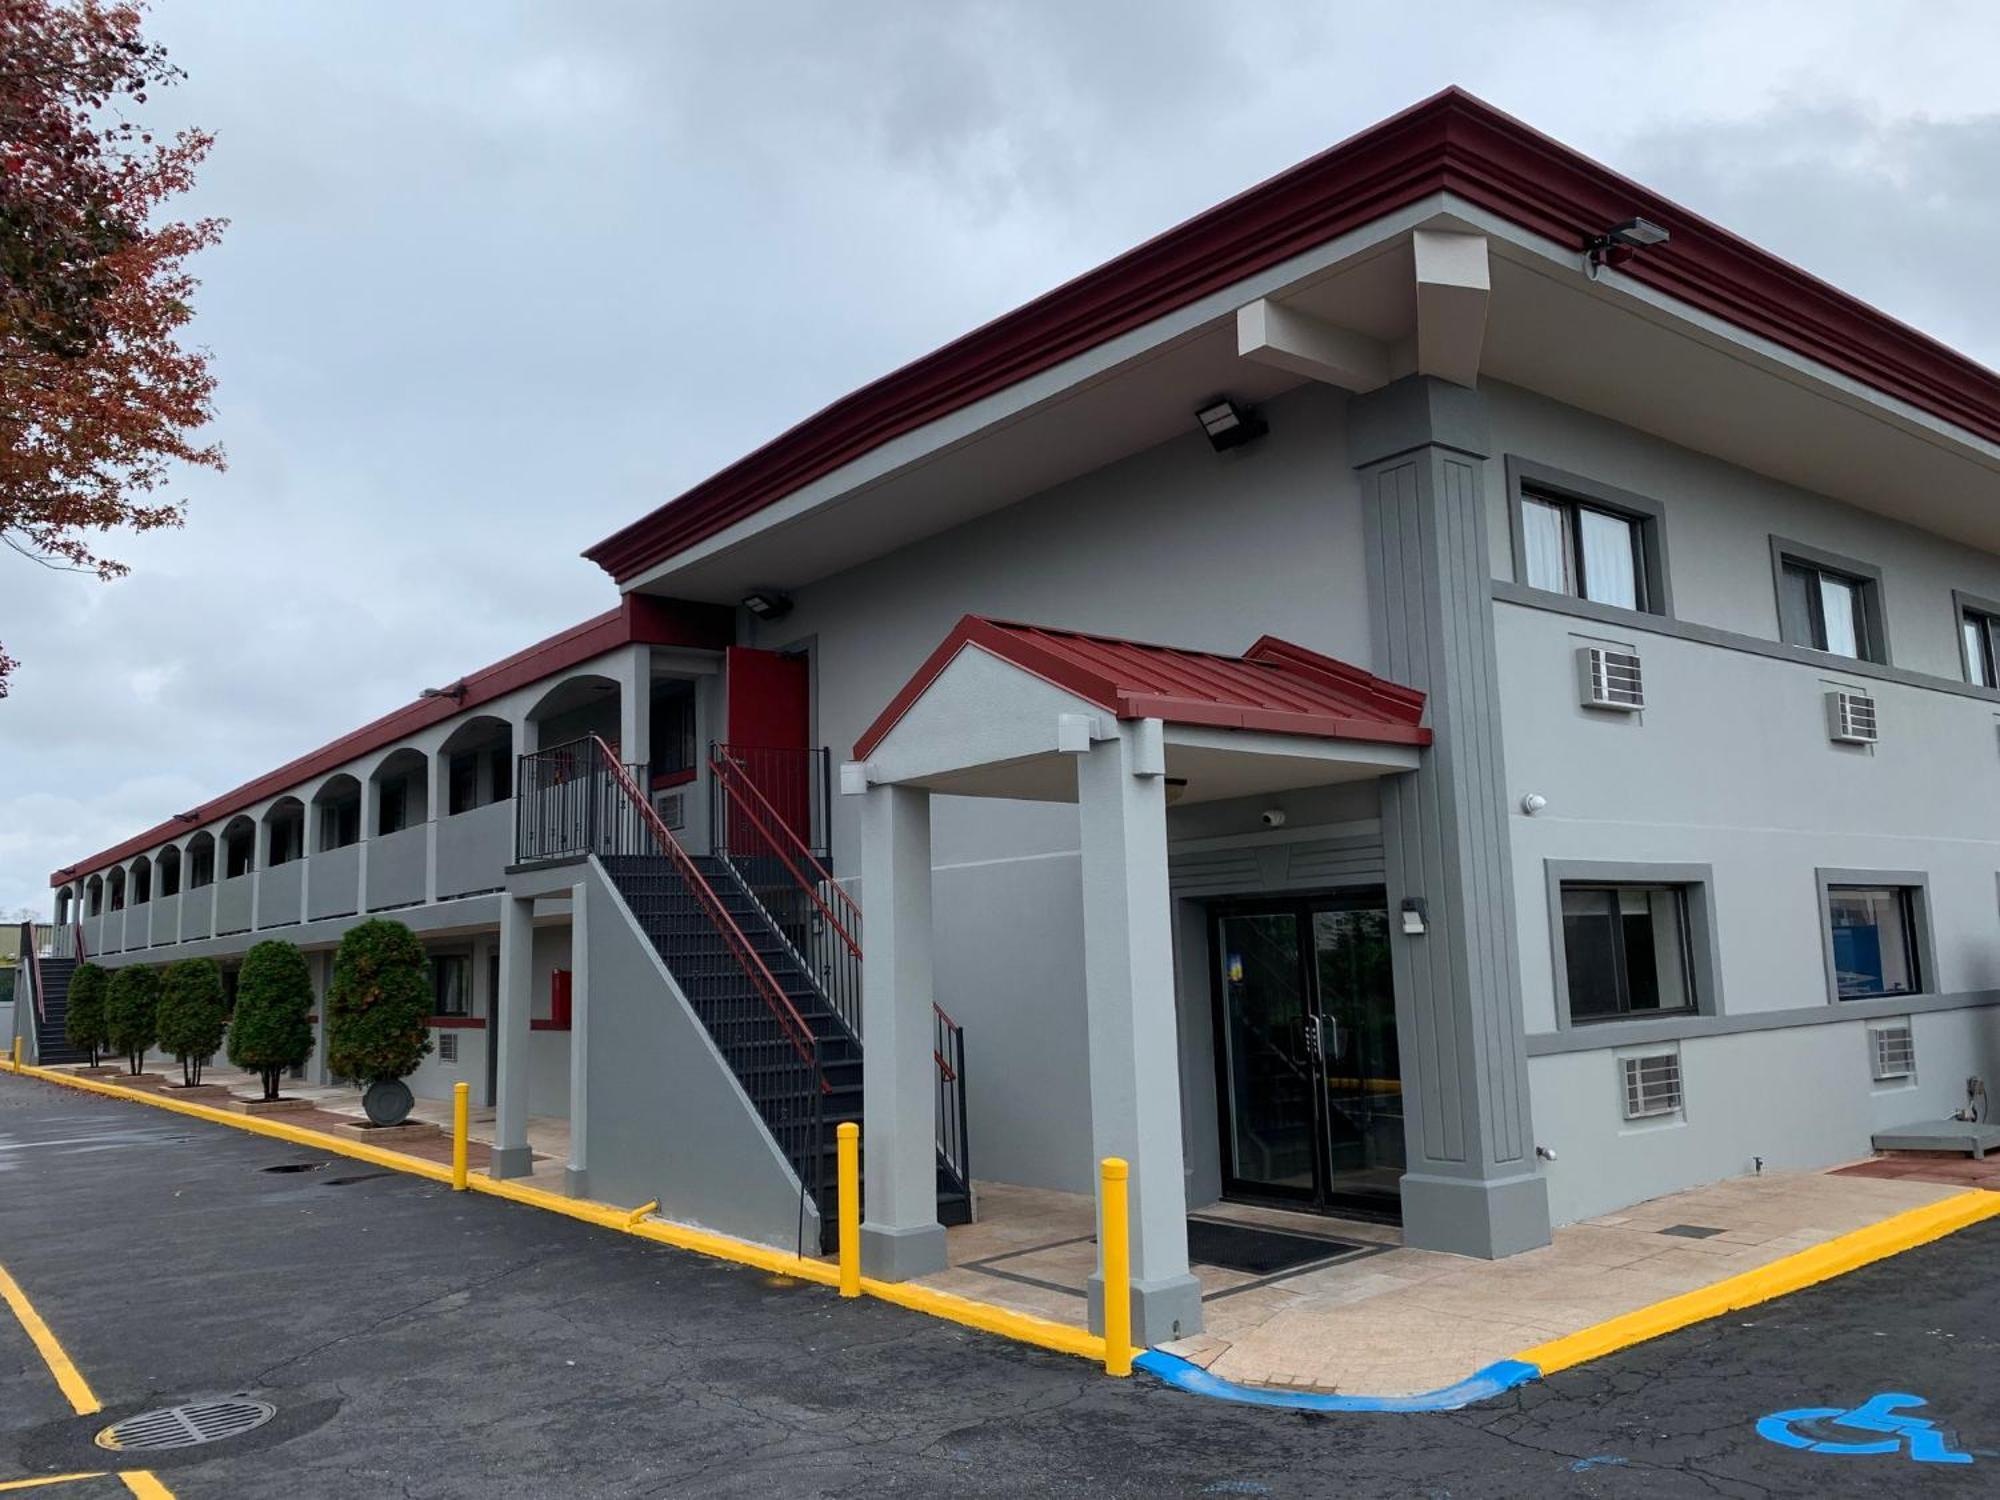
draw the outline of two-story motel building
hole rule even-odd
[[[1184,1214],[1231,1197],[1399,1219],[1408,1244],[1494,1257],[1545,1243],[1553,1226],[1723,1176],[1864,1156],[1873,1131],[1950,1112],[2000,1044],[2000,376],[1455,91],[1373,128],[851,395],[588,551],[622,591],[617,609],[54,875],[55,915],[105,964],[238,954],[275,934],[323,955],[364,914],[398,915],[437,958],[440,1053],[414,1081],[427,1094],[465,1077],[498,1108],[496,1172],[522,1169],[529,1113],[569,1118],[573,1187],[782,1244],[828,1207],[815,1132],[833,1117],[863,1119],[868,1267],[893,1278],[941,1264],[940,1188],[953,1174],[1086,1192],[1098,1157],[1132,1159],[1139,1331],[1150,1342],[1200,1326]]]

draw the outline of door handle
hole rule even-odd
[[[1344,1049],[1342,1036],[1337,1018],[1329,1016],[1319,1018],[1327,1033],[1325,1037],[1326,1055],[1333,1060],[1338,1060],[1342,1057]]]

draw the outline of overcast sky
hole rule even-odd
[[[2000,7],[1988,3],[1456,4],[954,3],[402,3],[157,0],[151,28],[191,78],[154,102],[161,124],[200,123],[219,137],[191,209],[233,221],[222,246],[204,256],[195,338],[213,351],[229,473],[189,477],[187,528],[111,546],[135,571],[114,586],[42,571],[0,552],[0,640],[24,663],[0,712],[0,912],[48,908],[47,874],[615,601],[612,585],[579,551],[845,391],[1449,83],[1456,83],[1983,360],[2000,366],[1991,249],[2000,239]]]

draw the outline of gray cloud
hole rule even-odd
[[[215,351],[230,473],[189,477],[187,530],[122,543],[135,576],[107,587],[0,558],[0,637],[26,664],[0,712],[0,908],[46,903],[46,872],[280,763],[442,682],[611,604],[612,589],[578,551],[853,386],[1453,81],[1993,363],[2000,334],[1978,256],[1994,240],[1996,131],[1990,75],[2000,16],[1992,6],[1678,5],[1645,12],[1576,3],[1370,7],[1299,4],[1222,8],[1189,0],[891,5],[587,3],[276,6],[253,0],[158,0],[153,27],[192,76],[159,105],[219,135],[194,208],[234,220],[225,244],[204,258],[197,337]]]

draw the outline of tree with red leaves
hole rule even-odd
[[[183,524],[183,506],[154,498],[176,464],[221,469],[222,450],[194,436],[209,419],[214,381],[204,352],[181,347],[176,336],[192,315],[187,257],[218,240],[223,221],[157,222],[162,205],[187,189],[213,138],[193,129],[160,141],[124,113],[184,76],[142,33],[140,5],[89,0],[0,0],[0,541],[38,564],[116,578],[128,568],[98,553],[92,534],[121,528],[139,532]],[[0,698],[14,662],[0,648]]]

